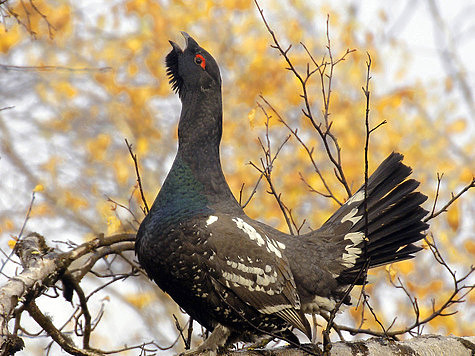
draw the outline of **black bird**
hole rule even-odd
[[[178,94],[183,104],[178,129],[178,151],[171,169],[153,205],[138,230],[135,250],[141,265],[162,290],[169,294],[186,312],[212,333],[197,351],[216,350],[238,341],[251,341],[268,333],[286,340],[299,342],[290,329],[297,328],[311,338],[311,329],[304,314],[331,310],[342,297],[349,284],[365,284],[365,279],[359,272],[369,262],[369,268],[411,258],[420,248],[412,244],[423,238],[428,225],[421,220],[428,213],[420,205],[428,198],[415,190],[420,182],[408,178],[412,169],[402,164],[402,154],[394,153],[385,159],[368,180],[367,193],[368,225],[365,229],[364,208],[364,188],[362,187],[317,230],[297,237],[293,237],[248,217],[234,197],[224,177],[220,161],[219,147],[222,134],[222,104],[220,71],[214,58],[186,33],[182,32],[186,42],[185,50],[170,40],[173,49],[166,57],[167,72],[172,87]]]

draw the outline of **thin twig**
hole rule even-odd
[[[112,67],[81,67],[75,68],[63,66],[53,66],[49,65],[41,66],[24,66],[8,65],[0,64],[0,70],[9,71],[26,71],[45,72],[56,71],[79,72],[107,72],[112,71]]]
[[[451,205],[458,199],[467,191],[470,189],[475,187],[475,177],[472,177],[472,181],[465,186],[459,193],[455,195],[452,192],[452,197],[443,207],[438,210],[434,212],[437,199],[435,199],[433,207],[432,212],[421,221],[425,222],[428,222],[442,213],[446,212],[449,206]],[[438,176],[438,185],[436,195],[436,197],[438,197],[440,181],[441,177],[442,179],[442,175],[441,175],[439,180],[439,174]]]
[[[73,355],[84,356],[99,356],[103,354],[90,349],[80,349],[76,347],[71,339],[56,328],[50,318],[49,318],[43,314],[34,301],[32,301],[25,307],[30,315],[48,334],[56,343],[60,345],[62,349],[69,353]]]
[[[348,54],[355,51],[347,49],[345,53],[337,60],[333,60],[333,56],[331,53],[330,42],[328,42],[328,49],[331,58],[330,67],[330,75],[325,74],[326,65],[323,60],[321,65],[316,64],[318,72],[320,72],[325,110],[324,111],[324,120],[326,124],[326,128],[322,129],[321,124],[317,124],[312,112],[310,101],[308,96],[307,83],[310,78],[315,71],[309,71],[308,65],[305,78],[299,73],[293,64],[288,54],[291,48],[291,44],[285,51],[280,44],[274,32],[269,25],[257,0],[254,0],[263,22],[272,38],[274,43],[271,47],[279,51],[284,58],[288,66],[287,69],[293,73],[300,83],[302,92],[301,96],[304,102],[305,107],[302,111],[305,117],[307,117],[321,138],[328,157],[334,166],[336,178],[344,187],[349,198],[352,194],[344,173],[341,160],[341,149],[336,138],[330,131],[331,125],[328,121],[329,111],[329,92],[331,92],[331,78],[333,74],[333,70],[336,65],[345,59]],[[332,140],[334,146],[337,152],[335,157],[330,146],[328,138]],[[329,78],[326,92],[325,90],[324,77]],[[328,25],[327,20],[327,37],[329,40]]]
[[[149,208],[145,197],[144,194],[142,186],[142,181],[140,175],[138,164],[137,156],[133,153],[132,146],[125,138],[125,141],[131,157],[134,163],[136,174],[142,201],[144,205],[144,213],[147,214],[149,213]]]
[[[332,191],[329,185],[320,170],[316,162],[313,154],[314,150],[309,148],[299,135],[297,129],[292,129],[280,114],[268,100],[264,96],[260,95],[260,97],[268,107],[272,110],[279,120],[291,133],[305,150],[311,162],[314,169],[328,193],[328,194],[318,192],[314,190],[316,192],[324,196],[332,199],[341,206],[343,204],[335,195]]]
[[[173,317],[175,321],[175,326],[179,333],[179,334],[183,341],[185,345],[185,349],[190,349],[190,345],[188,342],[188,338],[185,338],[183,331],[184,331],[184,328],[182,328],[175,314],[172,314]]]
[[[266,123],[265,121],[266,129],[265,140],[266,144],[264,144],[260,138],[258,140],[260,144],[261,148],[264,153],[264,159],[260,158],[261,168],[252,162],[248,163],[259,171],[266,180],[270,189],[269,194],[273,195],[279,206],[289,229],[290,234],[293,235],[292,220],[288,213],[290,211],[282,201],[281,194],[277,193],[276,189],[272,180],[272,172],[274,164],[279,154],[284,146],[289,140],[291,136],[289,134],[278,147],[274,156],[271,152],[271,142],[269,132],[269,122],[271,117],[260,103],[256,103],[263,112],[266,118]]]

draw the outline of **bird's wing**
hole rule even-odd
[[[223,285],[234,292],[242,301],[264,314],[272,314],[277,315],[309,336],[310,328],[308,322],[300,310],[300,300],[288,260],[285,256],[285,245],[267,235],[257,226],[253,226],[251,220],[244,217],[233,217],[222,213],[208,217],[206,228],[210,233],[207,243],[213,252],[206,263],[212,268],[214,277]]]

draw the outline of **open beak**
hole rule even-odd
[[[178,53],[183,53],[183,51],[181,47],[176,43],[175,42],[170,40],[169,42],[172,46],[175,52]],[[189,41],[191,37],[189,34],[183,31],[181,31],[181,33],[185,40],[185,49],[188,47]]]
[[[189,34],[183,31],[180,31],[185,40],[185,50],[188,46],[189,42],[189,40],[191,37]]]

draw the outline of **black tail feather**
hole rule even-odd
[[[382,219],[393,209],[399,206],[407,211],[415,205],[420,205],[423,201],[418,203],[417,199],[427,199],[422,194],[413,192],[419,184],[416,180],[409,180],[402,183],[381,200],[368,204],[368,221],[373,224]],[[361,219],[350,229],[354,231],[359,231],[364,227],[365,219]],[[360,207],[358,214],[363,214],[364,205]],[[418,197],[414,197],[415,193]],[[413,200],[409,201],[411,197]]]
[[[364,207],[364,185],[321,227],[320,231],[333,232],[337,243],[339,242],[342,249],[342,261],[346,268],[337,279],[343,283],[352,283],[365,264],[369,262],[369,267],[373,267],[412,258],[421,248],[413,244],[426,236],[422,233],[429,226],[421,220],[428,213],[420,205],[426,201],[427,197],[416,190],[419,184],[415,179],[407,179],[412,172],[411,168],[402,163],[403,156],[398,153],[393,153],[385,159],[368,180],[366,205],[368,209],[368,226],[365,228]],[[355,240],[355,233],[366,239]],[[348,258],[348,254],[354,254],[355,259]],[[360,278],[357,284],[364,283],[364,279]]]

